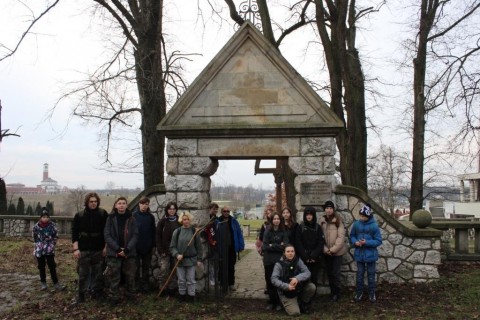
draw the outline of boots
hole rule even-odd
[[[41,285],[40,290],[43,291],[47,290],[48,286],[47,288],[47,283],[45,282],[41,282]]]

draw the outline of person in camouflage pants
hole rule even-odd
[[[115,201],[112,213],[108,216],[105,227],[104,235],[107,246],[107,267],[105,273],[108,284],[108,295],[111,305],[117,305],[120,299],[119,292],[120,283],[122,272],[125,277],[126,291],[127,299],[131,301],[135,298],[136,250],[136,246],[138,239],[138,230],[135,219],[130,210],[127,209],[127,198],[121,197]]]
[[[97,193],[91,192],[85,196],[84,204],[85,208],[77,213],[74,217],[72,224],[72,233],[73,255],[77,262],[77,271],[79,276],[78,285],[78,294],[74,303],[81,303],[85,302],[85,294],[90,290],[94,299],[100,298],[103,293],[104,282],[102,273],[105,251],[104,229],[107,217],[107,212],[103,209],[99,207],[100,203],[100,199]]]

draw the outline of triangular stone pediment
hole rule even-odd
[[[334,136],[344,126],[339,118],[330,110],[326,104],[296,71],[251,23],[247,22],[240,28],[196,79],[156,128],[168,137],[205,137],[278,136]]]

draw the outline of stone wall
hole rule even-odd
[[[336,204],[337,212],[341,214],[349,234],[354,221],[358,219],[358,211],[365,202],[371,203],[375,212],[374,216],[381,230],[383,243],[379,248],[379,259],[377,263],[377,283],[393,283],[426,282],[439,279],[438,267],[441,263],[441,232],[431,229],[417,230],[407,229],[398,222],[395,222],[370,199],[349,194],[343,194],[337,191],[333,199]],[[343,284],[347,286],[355,286],[356,276],[356,263],[353,259],[354,248],[350,248],[343,258],[342,273]],[[319,290],[328,292],[328,280],[323,268],[319,276],[320,283],[325,285]]]

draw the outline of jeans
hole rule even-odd
[[[46,265],[47,263],[50,272],[51,278],[53,283],[56,284],[58,281],[56,270],[56,265],[54,257],[56,257],[53,255],[42,255],[41,257],[37,257],[38,268],[39,270],[41,282],[46,282]]]
[[[195,266],[190,266],[186,267],[178,266],[176,271],[178,280],[178,290],[180,295],[184,295],[188,293],[189,296],[195,296],[195,292],[196,284],[195,276],[196,266],[194,265]]]
[[[364,286],[364,280],[365,268],[367,272],[368,286],[368,290],[369,294],[374,293],[375,293],[376,285],[375,281],[376,273],[376,263],[375,261],[373,262],[357,262],[357,272],[356,291],[359,293],[363,292]]]

